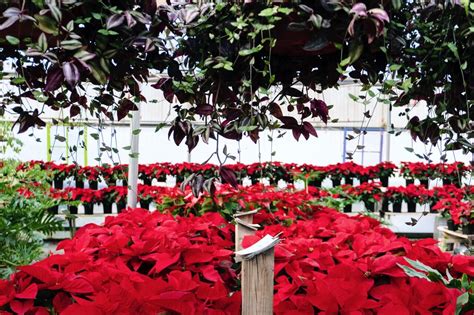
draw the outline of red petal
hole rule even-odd
[[[38,286],[34,283],[30,285],[24,290],[20,293],[16,294],[15,297],[21,299],[33,299],[36,297],[38,290]]]

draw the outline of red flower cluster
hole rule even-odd
[[[138,198],[140,202],[154,202],[157,209],[162,212],[184,215],[188,213],[202,214],[211,211],[217,211],[230,218],[235,211],[263,208],[270,211],[256,215],[258,221],[274,222],[274,219],[283,220],[288,219],[288,214],[303,218],[305,218],[312,213],[312,201],[322,198],[329,197],[349,200],[353,202],[361,201],[370,202],[376,202],[384,198],[393,203],[398,202],[413,202],[421,204],[433,204],[441,199],[454,198],[460,201],[469,199],[473,194],[472,187],[458,188],[452,184],[428,189],[421,185],[414,185],[382,188],[378,182],[361,183],[359,186],[343,185],[337,190],[329,191],[312,187],[308,187],[308,191],[293,189],[291,185],[286,189],[279,189],[275,187],[260,184],[249,186],[240,186],[237,190],[228,185],[218,185],[216,192],[212,197],[206,192],[195,198],[188,186],[184,191],[176,187],[169,187],[138,185]],[[125,201],[127,194],[127,187],[117,186],[111,186],[97,191],[86,189],[68,188],[64,190],[51,189],[50,193],[53,198],[64,201],[80,201],[87,204],[96,203],[116,203]]]
[[[239,271],[232,262],[233,238],[233,226],[216,213],[209,213],[199,217],[175,217],[157,212],[151,213],[142,209],[135,209],[107,219],[103,226],[91,224],[81,228],[73,239],[61,242],[57,249],[64,249],[64,254],[51,256],[30,266],[23,267],[9,280],[0,280],[0,313],[5,314],[49,314],[50,310],[62,315],[97,314],[158,314],[162,312],[182,314],[239,314],[241,299],[238,278]],[[404,257],[420,261],[444,273],[447,269],[453,277],[465,273],[474,276],[474,258],[465,256],[452,256],[439,250],[434,240],[411,241],[397,236],[369,217],[349,217],[331,209],[319,209],[311,219],[294,221],[289,227],[277,224],[267,226],[255,236],[243,239],[245,247],[267,234],[283,232],[282,241],[275,249],[275,281],[274,314],[394,314],[400,312],[408,314],[454,314],[457,297],[462,293],[456,289],[448,289],[441,284],[408,277],[396,264],[405,264]]]
[[[439,163],[427,164],[420,162],[402,162],[402,167],[400,168],[400,172],[403,177],[410,179],[433,179],[437,178],[446,179],[454,181],[464,177],[468,172],[472,172],[472,167],[466,166],[463,162],[445,163]]]
[[[447,215],[453,220],[455,224],[467,224],[474,223],[474,214],[473,216],[474,202],[465,202],[455,198],[446,198],[438,201],[431,209],[436,210],[446,215]]]
[[[266,162],[262,163],[245,164],[239,163],[226,165],[242,178],[247,176],[255,181],[261,178],[267,178],[273,183],[282,180],[292,182],[294,174],[302,174],[318,173],[320,179],[329,178],[333,179],[350,178],[358,178],[362,180],[387,178],[395,174],[397,166],[390,162],[384,162],[371,166],[362,166],[352,162],[339,163],[326,166],[319,166],[308,164],[297,165],[293,163]],[[18,171],[34,165],[39,165],[44,169],[51,170],[58,180],[71,176],[81,179],[85,179],[97,181],[100,177],[109,185],[115,185],[115,180],[126,180],[128,165],[118,165],[87,167],[83,169],[76,165],[56,164],[52,162],[31,161],[18,165]],[[164,181],[166,175],[177,176],[180,182],[184,177],[194,173],[201,174],[205,177],[210,177],[219,173],[219,167],[212,164],[185,163],[156,163],[139,166],[139,178],[145,183],[149,185],[153,179]],[[454,181],[466,175],[472,169],[459,162],[450,164],[432,164],[403,162],[400,171],[405,178],[414,179],[442,178]]]
[[[346,185],[342,185],[341,188],[344,193],[350,196],[356,197],[360,197],[361,200],[368,201],[376,202],[381,200],[383,196],[380,183],[375,182],[371,183],[362,183],[358,186]]]
[[[50,191],[50,195],[52,198],[64,201],[80,201],[84,204],[89,204],[100,203],[104,201],[105,190],[96,190],[77,188],[66,188],[62,190],[54,189],[52,188]]]
[[[403,257],[419,260],[443,272],[448,269],[451,274],[456,275],[463,273],[474,275],[474,258],[463,256],[452,256],[439,250],[435,241],[430,239],[414,242],[397,236],[374,220],[367,217],[351,217],[324,208],[311,220],[298,221],[286,229],[276,225],[266,227],[254,237],[248,237],[244,240],[246,247],[267,234],[274,235],[282,231],[283,242],[275,249],[275,314],[313,314],[317,312],[324,314],[395,314],[400,312],[408,314],[452,314],[455,309],[457,296],[462,293],[455,289],[448,289],[439,283],[431,283],[425,280],[407,277],[397,264],[406,264]]]
[[[152,214],[140,208],[123,214],[115,218],[108,217],[103,226],[89,225],[79,230],[74,239],[61,242],[57,249],[64,249],[65,255],[53,255],[33,265],[23,267],[8,281],[0,281],[0,309],[2,314],[49,314],[50,307],[56,314],[67,315],[94,314],[158,314],[162,312],[175,312],[181,314],[238,314],[240,307],[240,295],[236,290],[236,274],[232,267],[232,232],[233,226],[224,221],[218,214],[208,214],[202,217],[176,218],[156,212]]]

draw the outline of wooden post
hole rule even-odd
[[[242,261],[241,269],[242,315],[273,315],[274,256],[274,245],[279,242],[278,236],[272,237],[268,235],[248,248],[242,250],[242,241],[245,235],[253,235],[259,226],[253,223],[253,215],[259,210],[252,210],[254,211],[238,213],[234,216],[236,223],[236,261]]]
[[[242,286],[242,315],[273,315],[273,302],[274,266],[274,249],[272,248],[264,252],[249,260],[242,260],[242,267],[241,282]]]

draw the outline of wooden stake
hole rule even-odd
[[[273,315],[273,289],[274,267],[274,249],[272,248],[264,252],[249,260],[242,260],[242,267],[241,280],[242,286],[242,315]]]

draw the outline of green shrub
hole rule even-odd
[[[43,237],[61,229],[61,221],[47,211],[50,208],[57,205],[57,201],[52,200],[47,193],[51,187],[48,181],[47,173],[36,167],[25,171],[16,171],[17,162],[12,161],[3,161],[0,170],[0,277],[6,277],[13,272],[17,266],[28,264],[41,256]]]

